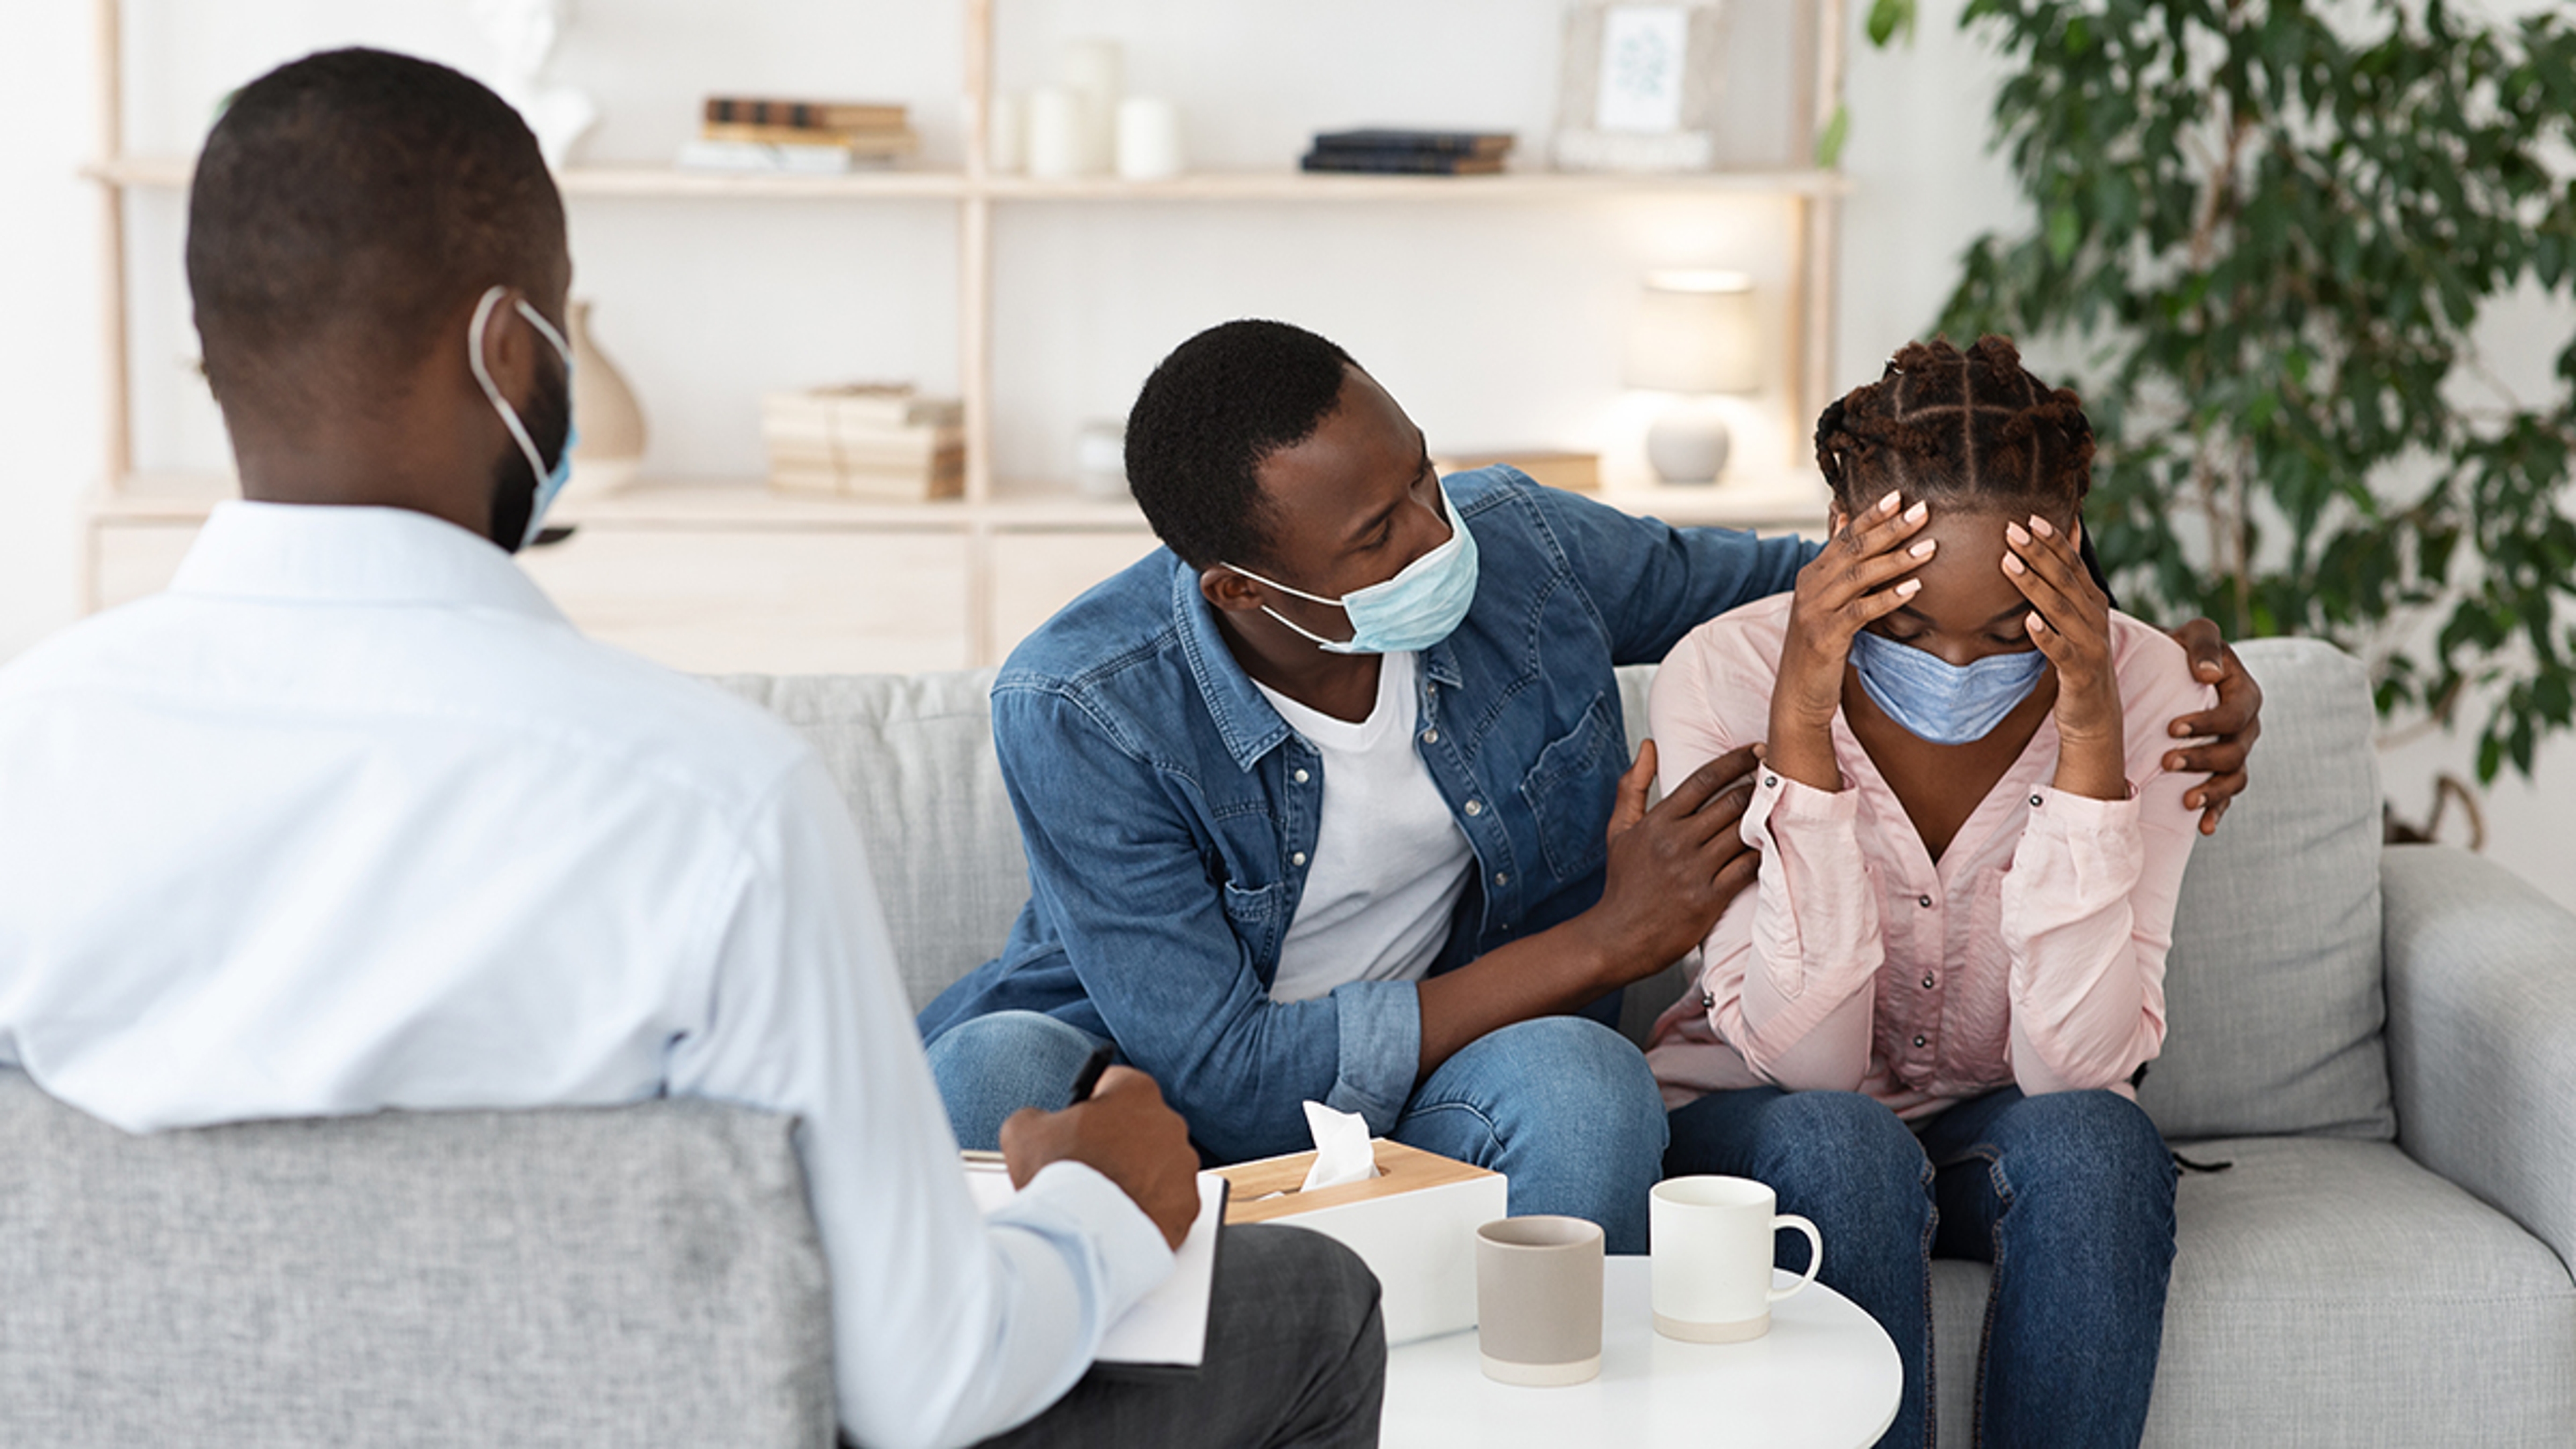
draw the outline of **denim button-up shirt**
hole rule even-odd
[[[1014,651],[992,689],[993,734],[1028,856],[1032,894],[1001,956],[954,985],[920,1015],[926,1039],[972,1017],[1012,1008],[1042,1012],[1117,1043],[1121,1056],[1154,1075],[1203,1148],[1226,1160],[1309,1147],[1301,1101],[1316,1099],[1388,1131],[1415,1087],[1421,1041],[1413,982],[1353,981],[1316,1000],[1279,1004],[1268,993],[1315,851],[1325,764],[1262,696],[1225,644],[1193,569],[1160,548],[1072,603]],[[1461,627],[1420,656],[1415,744],[1476,858],[1435,974],[1580,914],[1602,894],[1606,825],[1628,756],[1615,666],[1656,661],[1702,620],[1790,586],[1813,546],[1721,529],[1674,529],[1493,467],[1448,478],[1450,503],[1474,533],[1482,561],[1476,595]]]

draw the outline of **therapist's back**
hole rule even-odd
[[[447,69],[374,51],[310,56],[245,87],[208,140],[191,196],[188,268],[209,377],[224,410],[248,500],[219,507],[168,592],[76,626],[0,670],[0,1056],[58,1098],[133,1132],[281,1115],[619,1102],[686,1093],[794,1113],[831,1281],[843,1425],[870,1445],[961,1443],[1030,1419],[1082,1376],[1104,1324],[1161,1280],[1198,1201],[1185,1131],[1142,1075],[1115,1073],[1090,1106],[1031,1121],[1012,1166],[1028,1188],[989,1224],[973,1208],[902,997],[860,839],[831,780],[798,736],[745,703],[580,637],[515,565],[569,463],[570,378],[559,329],[569,277],[561,203],[525,126],[490,92]]]

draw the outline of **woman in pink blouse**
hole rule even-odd
[[[1666,788],[1723,751],[1761,741],[1763,760],[1741,830],[1762,851],[1758,887],[1738,897],[1706,940],[1700,989],[1659,1020],[1649,1058],[1672,1109],[1666,1171],[1755,1177],[1822,1229],[1825,1281],[1872,1312],[1896,1340],[1908,1378],[1889,1444],[1931,1444],[1929,1264],[1934,1255],[1984,1259],[1994,1274],[1975,1394],[1981,1444],[2137,1444],[2152,1388],[2172,1246],[2173,1163],[2132,1089],[2163,1043],[2163,968],[2194,823],[2153,724],[2212,704],[2171,638],[2111,608],[2077,550],[2092,436],[2075,396],[2037,381],[2005,339],[1986,337],[1964,355],[1944,341],[1913,345],[1819,420],[1817,458],[1834,496],[1834,537],[1793,591],[1719,616],[1688,636],[1659,671],[1650,712]]]

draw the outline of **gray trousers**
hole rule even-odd
[[[1377,1444],[1386,1362],[1378,1282],[1357,1256],[1328,1237],[1279,1224],[1224,1228],[1218,1255],[1205,1360],[1195,1375],[1095,1367],[1056,1404],[1026,1424],[985,1443],[1022,1449],[1082,1446],[1204,1446],[1208,1449],[1339,1449]]]

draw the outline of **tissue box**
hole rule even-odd
[[[1316,1154],[1300,1153],[1215,1169],[1233,1183],[1226,1220],[1229,1224],[1277,1221],[1323,1233],[1357,1252],[1381,1283],[1383,1323],[1390,1345],[1466,1329],[1477,1321],[1474,1233],[1481,1225],[1508,1215],[1506,1176],[1380,1138],[1372,1142],[1379,1177],[1309,1192],[1299,1191]]]

